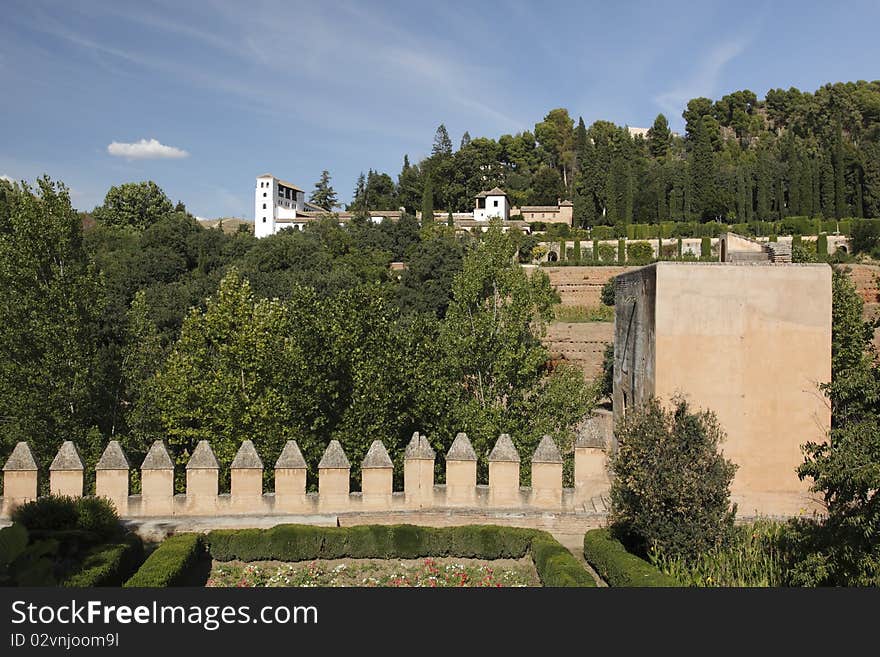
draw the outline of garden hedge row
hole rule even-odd
[[[127,587],[165,587],[181,585],[204,552],[204,542],[202,534],[185,533],[172,536],[164,540],[161,544],[147,559],[128,581],[123,585]]]
[[[584,539],[584,558],[611,587],[675,587],[680,585],[676,580],[663,573],[647,562],[628,552],[622,544],[611,535],[608,529],[597,529],[586,532]]]
[[[95,546],[87,553],[79,570],[69,576],[61,582],[61,586],[74,587],[120,586],[136,571],[143,561],[143,545],[140,539],[135,535],[129,535],[123,543],[103,544]]]
[[[213,558],[222,561],[235,559],[243,561],[275,560],[282,561],[351,558],[405,559],[446,556],[483,559],[520,558],[531,551],[539,577],[545,586],[595,586],[594,580],[575,558],[548,533],[530,529],[478,525],[438,528],[407,525],[375,525],[344,527],[319,527],[304,525],[281,525],[268,529],[215,530],[207,534],[207,547]]]

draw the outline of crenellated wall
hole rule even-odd
[[[393,464],[382,441],[374,441],[362,463],[362,491],[349,491],[350,464],[339,441],[331,441],[318,464],[318,493],[307,493],[307,465],[295,440],[287,443],[274,466],[274,492],[263,492],[263,463],[252,441],[244,440],[231,465],[230,493],[219,493],[219,463],[208,441],[200,441],[186,465],[186,494],[174,494],[174,464],[162,440],[154,442],[140,467],[142,493],[129,495],[130,465],[118,441],[110,441],[95,468],[95,495],[110,499],[125,518],[311,514],[359,512],[424,511],[453,509],[553,511],[579,513],[594,499],[606,496],[609,484],[605,466],[606,437],[598,419],[596,427],[583,433],[575,445],[575,488],[562,488],[562,458],[552,438],[544,436],[532,458],[532,487],[519,486],[520,457],[507,433],[500,436],[489,457],[489,486],[477,484],[477,457],[466,434],[458,433],[446,456],[446,484],[434,484],[435,453],[424,435],[414,434],[404,454],[404,491],[393,491]],[[3,468],[5,496],[0,499],[0,516],[8,516],[14,507],[37,497],[38,467],[28,444],[19,442]],[[50,493],[76,496],[93,493],[84,491],[84,466],[75,445],[68,441],[63,444],[50,468]]]

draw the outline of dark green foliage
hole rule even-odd
[[[711,239],[708,237],[703,237],[701,240],[700,253],[700,257],[704,260],[708,260],[712,259]]]
[[[124,587],[165,587],[182,585],[186,580],[189,572],[204,553],[204,540],[201,534],[187,533],[172,536],[164,540],[160,546],[151,554],[130,579],[125,582]]]
[[[602,373],[598,393],[598,397],[603,397],[610,398],[613,392],[613,377],[614,355],[614,347],[613,343],[608,343],[603,352]]]
[[[832,381],[822,386],[829,399],[832,411],[832,427],[828,442],[810,443],[804,446],[807,459],[798,471],[799,477],[812,479],[811,490],[823,495],[828,511],[827,518],[805,537],[806,558],[796,568],[796,576],[807,583],[863,586],[880,584],[880,543],[877,539],[880,520],[880,374],[872,344],[873,326],[862,318],[863,302],[845,271],[835,270],[832,280]]]
[[[631,265],[645,265],[651,262],[654,256],[652,247],[650,243],[643,241],[635,241],[627,244],[627,263]]]
[[[76,526],[81,530],[94,532],[102,539],[106,540],[118,534],[120,530],[119,518],[114,506],[108,499],[99,497],[81,497],[76,500],[77,519]]]
[[[12,515],[13,522],[19,523],[31,532],[57,532],[62,531],[79,532],[86,536],[92,536],[99,540],[105,540],[118,535],[121,529],[118,516],[111,502],[105,498],[87,497],[75,498],[51,495],[42,497],[14,508]]]
[[[51,495],[42,497],[27,503],[20,505],[14,509],[11,515],[12,521],[20,524],[30,531],[39,530],[63,530],[74,529],[77,525],[78,514],[76,501],[73,497]]]
[[[75,587],[121,586],[138,568],[143,561],[143,544],[137,535],[129,534],[124,542],[98,545],[87,552],[80,568],[66,577],[60,582],[62,586]]]
[[[617,249],[617,264],[622,265],[626,264],[626,239],[619,239]]]
[[[12,565],[25,551],[28,545],[28,533],[24,526],[18,523],[13,523],[12,525],[0,529],[0,586],[7,586],[13,584],[13,574]]]
[[[586,532],[584,538],[584,558],[610,587],[674,587],[679,586],[677,581],[661,572],[649,563],[627,551],[621,542],[615,539],[609,529],[594,529]]]
[[[632,542],[638,552],[646,554],[652,545],[657,545],[668,555],[688,557],[724,543],[732,529],[736,507],[731,507],[729,489],[736,467],[718,451],[726,436],[711,411],[692,412],[684,398],[674,398],[668,410],[654,398],[624,417],[614,429],[619,448],[609,463],[613,472],[610,520],[620,534]]]
[[[602,286],[600,294],[600,299],[603,305],[613,307],[615,304],[615,291],[614,278],[610,279]]]
[[[537,531],[531,541],[530,546],[531,555],[543,586],[548,587],[596,587],[595,580],[577,560],[572,553],[547,533],[542,531]]]

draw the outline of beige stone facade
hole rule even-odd
[[[664,401],[682,393],[697,407],[714,411],[728,436],[722,451],[739,466],[731,488],[732,496],[742,514],[790,515],[816,508],[815,501],[794,471],[803,460],[801,444],[825,441],[830,425],[830,410],[818,386],[831,378],[831,268],[826,265],[790,265],[662,262],[619,276],[616,280],[616,319],[614,386],[614,412],[617,419],[652,395]]]

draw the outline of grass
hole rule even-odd
[[[555,310],[555,321],[559,322],[574,323],[597,322],[614,322],[614,308],[609,306],[601,305],[596,306],[557,306]]]
[[[695,587],[775,587],[785,585],[785,564],[780,545],[784,529],[780,523],[763,520],[746,525],[737,526],[733,536],[727,545],[713,549],[689,561],[676,557],[670,557],[657,550],[652,550],[649,555],[650,562],[663,572],[675,578],[684,586]]]

